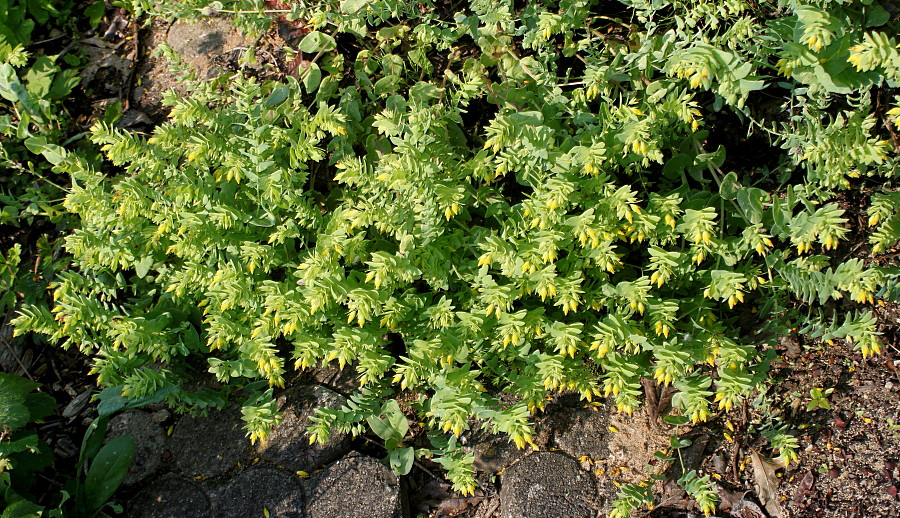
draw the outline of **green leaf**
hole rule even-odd
[[[154,262],[152,255],[145,256],[135,263],[135,271],[136,275],[140,278],[144,278],[147,274],[152,266]]]
[[[81,470],[87,461],[94,458],[98,453],[103,445],[109,421],[108,416],[102,416],[92,421],[86,430],[83,438],[79,456],[78,466]]]
[[[0,36],[4,37],[9,45],[14,47],[20,45],[24,46],[29,44],[31,39],[31,34],[35,25],[34,20],[25,17],[25,8],[22,4],[0,11],[6,15],[0,24]]]
[[[290,92],[290,87],[284,84],[280,84],[275,87],[270,95],[266,99],[264,103],[264,107],[272,107],[280,104],[285,101],[288,97]]]
[[[381,413],[385,417],[373,416],[369,417],[367,421],[375,434],[385,441],[393,440],[399,443],[407,433],[408,429],[408,423],[406,418],[400,409],[396,400],[390,399],[384,406]]]
[[[763,212],[763,202],[769,198],[769,195],[761,189],[757,188],[750,188],[748,189],[742,189],[737,192],[737,200],[739,205],[747,215],[752,224],[757,224],[762,220]]]
[[[28,393],[40,387],[40,383],[32,381],[17,375],[0,372],[0,390],[5,388],[24,397]]]
[[[100,416],[108,416],[126,406],[128,400],[122,394],[123,386],[119,386],[112,387],[102,390],[96,397],[100,400],[97,409]]]
[[[130,399],[123,396],[123,385],[103,389],[97,396],[100,401],[97,408],[98,414],[102,417],[106,417],[118,411],[138,408],[144,405],[156,403],[160,402],[171,394],[179,390],[178,386],[170,385],[160,388],[153,393],[143,397],[134,399]],[[196,331],[191,327],[193,334],[189,331],[188,336],[192,338],[196,337]],[[195,339],[199,342],[199,338]]]
[[[40,441],[36,433],[30,432],[14,440],[5,440],[0,443],[0,457],[8,456],[16,453],[27,452],[31,454],[37,453],[39,451]]]
[[[8,504],[0,518],[40,518],[44,508],[30,501],[22,499]]]
[[[727,200],[735,200],[738,190],[742,188],[738,181],[736,172],[730,172],[721,180],[720,195]]]
[[[374,86],[374,93],[378,96],[387,95],[395,93],[399,84],[402,80],[401,76],[397,75],[388,75],[383,77],[376,82]]]
[[[390,463],[393,470],[400,475],[407,475],[411,470],[414,464],[415,458],[415,452],[413,447],[405,447],[391,450],[389,457]]]
[[[48,394],[42,393],[33,393],[25,395],[25,404],[29,411],[31,421],[36,422],[42,421],[46,417],[54,413],[56,406],[56,400]]]
[[[660,451],[656,451],[654,454],[655,457],[663,461],[670,462],[675,460],[675,458],[671,456],[666,455]]]
[[[672,435],[670,438],[670,447],[676,449],[681,449],[687,447],[691,445],[692,441],[688,439],[681,439]]]
[[[365,7],[373,1],[371,0],[341,0],[340,7],[341,12],[347,14],[353,14],[359,11]]]
[[[28,0],[26,3],[29,13],[39,25],[45,25],[49,20],[51,12],[55,14],[58,13],[54,7],[45,0]]]
[[[420,81],[413,86],[410,90],[410,96],[422,101],[426,101],[439,98],[444,90],[430,83]]]
[[[28,408],[25,403],[27,391],[22,391],[30,386],[28,380],[23,379],[24,383],[16,379],[18,376],[2,373],[2,377],[0,377],[0,424],[3,424],[14,430],[23,427],[29,423],[30,419],[30,413]]]
[[[685,416],[673,415],[668,415],[663,418],[663,421],[668,424],[675,425],[682,425],[686,424],[690,422],[689,418]]]
[[[868,28],[881,26],[890,21],[891,15],[884,7],[877,3],[873,3],[864,7],[865,19],[865,26]]]
[[[92,513],[102,508],[112,496],[121,484],[127,474],[135,452],[135,441],[129,436],[121,436],[113,439],[101,448],[90,468],[84,481],[85,505],[87,512]]]
[[[71,93],[75,86],[79,84],[81,80],[76,69],[65,69],[55,75],[50,90],[47,95],[47,99],[58,100],[62,99]]]
[[[66,150],[60,146],[48,142],[46,137],[40,136],[32,136],[25,140],[24,144],[33,153],[43,155],[51,164],[56,165],[63,161],[67,154]]]
[[[89,26],[92,28],[96,28],[99,24],[105,14],[105,3],[103,0],[99,0],[84,10],[84,14],[89,18]]]
[[[314,93],[318,88],[322,78],[322,73],[320,67],[315,63],[310,63],[303,73],[302,76],[302,81],[307,93]]]
[[[38,99],[47,97],[51,89],[54,76],[60,69],[55,65],[54,60],[46,56],[42,56],[37,59],[24,76],[24,80],[27,90],[31,97]]]
[[[298,49],[303,52],[308,53],[328,52],[336,48],[336,43],[333,37],[322,32],[318,31],[312,31],[304,37],[298,45]]]
[[[28,102],[28,93],[26,89],[19,79],[14,68],[9,63],[5,63],[0,66],[0,96],[11,102],[20,102],[24,104]]]

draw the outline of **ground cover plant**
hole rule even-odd
[[[673,406],[683,421],[701,422],[755,397],[767,384],[776,339],[795,330],[869,357],[883,348],[872,306],[896,299],[897,270],[887,258],[900,236],[896,183],[899,54],[894,4],[874,2],[505,2],[419,3],[347,0],[298,5],[229,3],[128,4],[133,11],[175,16],[233,15],[244,27],[261,27],[275,15],[293,25],[297,38],[292,76],[271,79],[238,72],[207,81],[194,80],[190,97],[168,94],[169,118],[146,137],[101,121],[90,132],[108,161],[53,147],[55,171],[72,177],[64,207],[79,221],[65,242],[74,266],[57,277],[52,305],[26,304],[16,320],[17,333],[35,331],[92,356],[98,382],[134,399],[168,390],[168,404],[185,411],[221,406],[242,391],[247,433],[258,440],[277,422],[274,395],[298,370],[333,361],[358,373],[360,389],[343,409],[321,410],[310,434],[322,441],[335,429],[360,433],[369,428],[387,442],[392,467],[407,473],[417,456],[433,456],[461,492],[474,489],[471,461],[455,441],[462,431],[478,425],[506,433],[520,447],[532,442],[531,414],[545,406],[548,395],[570,389],[588,400],[610,394],[618,410],[630,413],[641,405],[644,378],[675,387]],[[796,460],[797,442],[775,418],[763,432],[784,462]],[[707,513],[716,509],[708,478],[691,471],[679,481]],[[638,487],[628,487],[615,508],[621,517],[646,499]],[[431,445],[415,442],[398,399],[427,432]],[[501,403],[500,392],[516,396],[515,404]],[[207,372],[219,383],[196,384]]]

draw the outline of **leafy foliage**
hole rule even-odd
[[[760,5],[741,2],[625,2],[622,12],[589,0],[531,3],[514,12],[511,2],[471,1],[456,13],[389,0],[298,3],[289,10],[311,30],[298,45],[307,58],[297,77],[278,82],[231,75],[195,85],[190,99],[169,95],[170,119],[146,137],[98,123],[90,134],[121,175],[72,153],[60,158],[55,170],[70,173],[73,187],[64,204],[81,222],[65,242],[76,266],[53,284],[55,307],[27,306],[16,320],[17,332],[36,331],[93,356],[98,380],[135,399],[168,388],[168,402],[180,407],[216,406],[229,391],[253,387],[244,413],[249,435],[260,438],[274,422],[271,388],[283,386],[290,371],[330,362],[356,370],[361,390],[341,409],[322,409],[310,429],[313,439],[326,440],[332,428],[357,434],[369,427],[388,444],[391,465],[406,472],[416,455],[438,455],[458,490],[473,490],[471,457],[461,453],[455,438],[474,425],[506,433],[520,448],[532,442],[530,414],[543,408],[550,393],[570,389],[588,400],[610,394],[623,413],[640,407],[642,377],[676,387],[675,409],[695,423],[731,408],[766,384],[774,337],[793,326],[850,343],[866,357],[881,350],[871,306],[894,276],[861,259],[842,260],[835,253],[858,231],[841,197],[847,189],[870,199],[867,215],[873,254],[890,249],[898,240],[894,178],[896,155],[874,97],[895,84],[889,35],[898,25],[872,2]],[[414,450],[403,442],[409,428],[395,400],[399,390],[413,393],[412,409],[431,432],[433,451]],[[746,129],[772,160],[748,165],[728,156],[747,151],[724,134]],[[714,509],[709,478],[695,475],[680,482],[707,513]],[[224,386],[218,393],[187,390],[195,366],[202,365]],[[797,447],[775,428],[769,441],[787,460]],[[192,13],[226,11],[224,4],[183,4]],[[625,497],[638,504],[644,489],[632,486]],[[782,100],[763,110],[761,91]],[[517,396],[514,405],[501,402],[500,391]]]
[[[83,438],[71,495],[65,489],[54,495],[55,501],[48,506],[40,505],[31,499],[31,491],[36,484],[35,476],[54,465],[53,454],[45,443],[31,427],[53,413],[56,403],[51,395],[35,391],[40,384],[12,374],[0,373],[0,421],[3,425],[0,446],[0,496],[5,505],[4,516],[33,517],[64,517],[89,518],[99,516],[127,474],[135,452],[135,442],[130,436],[120,436],[104,443],[110,413],[121,409],[134,408],[151,400],[124,402],[107,406],[89,426]]]
[[[69,16],[71,7],[68,2],[51,2],[43,0],[11,0],[0,6],[0,169],[0,223],[7,230],[0,248],[0,309],[4,313],[22,299],[32,304],[44,295],[47,284],[65,263],[56,257],[54,237],[43,229],[64,222],[66,215],[61,203],[64,190],[55,180],[51,167],[62,159],[65,151],[60,145],[65,133],[68,118],[61,106],[63,100],[79,82],[75,65],[79,61],[71,56],[47,55],[39,50],[32,50],[32,35],[35,30],[55,29]],[[28,241],[16,238],[8,242],[9,235],[26,229],[35,229],[36,237]],[[20,262],[29,260],[37,258],[33,268],[22,268]]]

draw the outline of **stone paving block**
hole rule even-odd
[[[349,451],[350,447],[345,434],[334,433],[325,444],[310,444],[306,429],[311,424],[310,417],[315,415],[315,408],[333,407],[338,408],[346,402],[345,398],[323,387],[316,385],[307,385],[290,389],[278,398],[279,411],[282,412],[282,420],[272,431],[263,443],[259,443],[255,448],[258,456],[292,471],[305,471],[310,472],[319,467],[338,459]]]
[[[126,516],[130,518],[212,518],[210,499],[202,489],[193,481],[174,474],[167,474],[156,480],[130,500],[127,506]]]
[[[331,362],[315,367],[310,370],[310,374],[315,381],[320,384],[331,389],[344,394],[354,394],[359,388],[358,374],[356,370],[358,363],[354,362],[347,365],[342,369],[336,362]]]
[[[128,472],[123,482],[125,486],[134,485],[143,481],[157,470],[160,464],[165,447],[165,434],[162,426],[154,418],[152,414],[143,411],[133,410],[116,415],[110,420],[107,435],[107,441],[123,435],[131,436],[136,446],[135,455]]]
[[[216,518],[240,518],[263,517],[267,511],[270,518],[304,518],[304,495],[300,483],[294,475],[283,470],[272,468],[254,468],[242,472],[233,478],[230,483],[218,492]]]
[[[501,476],[501,513],[504,518],[594,518],[597,513],[594,507],[596,499],[596,489],[592,474],[582,470],[576,460],[561,452],[535,452],[505,470]]]
[[[509,440],[509,436],[503,432],[493,434],[486,430],[474,429],[464,435],[465,444],[463,448],[466,452],[474,454],[474,465],[476,469],[488,473],[497,473],[528,453],[530,449],[520,449]]]
[[[307,518],[405,518],[405,507],[398,478],[378,460],[369,457],[355,454],[351,454],[330,465],[322,472],[304,482],[307,505]]]
[[[170,449],[178,467],[184,474],[193,477],[212,477],[221,475],[235,467],[242,456],[249,449],[249,441],[244,430],[239,408],[234,406],[223,410],[211,410],[207,416],[183,416],[176,425],[171,442]]]
[[[598,411],[581,408],[573,412],[571,420],[568,426],[557,431],[554,438],[555,445],[576,459],[586,456],[596,460],[608,456],[608,426],[609,420],[608,411],[604,409]]]

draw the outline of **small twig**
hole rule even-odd
[[[499,499],[495,499],[493,503],[489,509],[488,508],[487,514],[483,517],[486,518],[490,518],[496,515],[494,514],[500,506],[501,503]]]
[[[25,374],[30,380],[34,381],[34,378],[31,374],[18,354],[12,346],[12,344],[4,337],[0,334],[0,339],[12,355],[16,362],[20,367]],[[2,324],[0,324],[0,329],[4,329],[8,327],[9,312],[7,312],[5,316]]]
[[[132,52],[133,56],[127,77],[125,79],[125,83],[123,87],[123,93],[125,97],[123,105],[123,111],[128,110],[130,106],[132,95],[133,84],[138,61],[140,57],[140,30],[135,22],[133,41],[134,43],[134,48]]]
[[[888,131],[890,135],[892,141],[894,145],[895,152],[900,153],[900,140],[897,135],[893,128],[893,123],[889,120],[885,120],[883,114],[879,114],[879,119],[880,117],[882,123]]]
[[[52,37],[39,41],[31,43],[30,45],[39,45],[47,43],[58,40],[59,39],[65,38],[66,37],[65,33],[60,35]]]

